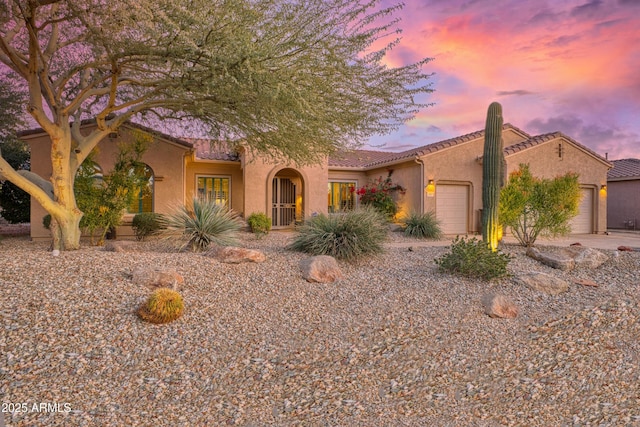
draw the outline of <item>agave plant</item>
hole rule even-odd
[[[177,235],[187,240],[181,249],[190,249],[194,251],[202,251],[207,249],[212,243],[224,246],[233,245],[237,243],[236,233],[240,230],[241,226],[236,213],[224,206],[217,204],[213,201],[205,201],[194,199],[191,207],[182,206],[175,212],[167,216],[167,228],[165,234],[172,238]]]

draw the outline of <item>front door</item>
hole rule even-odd
[[[296,206],[295,202],[296,190],[295,184],[288,178],[274,177],[272,185],[272,227],[288,227],[294,224],[296,215]]]

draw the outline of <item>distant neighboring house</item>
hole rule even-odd
[[[640,229],[640,159],[622,159],[612,161],[614,167],[608,172],[607,183],[607,197],[608,201],[607,210],[607,227],[613,229],[629,229],[636,230]]]
[[[242,149],[237,152],[212,147],[209,141],[175,138],[132,123],[121,126],[119,133],[101,141],[97,161],[105,174],[112,168],[118,142],[130,140],[135,129],[154,134],[154,141],[143,157],[149,182],[149,191],[131,206],[116,234],[122,238],[132,237],[131,220],[136,213],[149,211],[166,213],[196,197],[207,198],[228,206],[245,217],[254,212],[261,212],[270,217],[274,228],[286,228],[312,214],[342,211],[355,208],[358,204],[356,189],[380,177],[386,178],[393,169],[392,181],[406,188],[406,194],[396,196],[401,213],[434,211],[445,233],[450,235],[478,233],[482,206],[482,162],[484,130],[401,152],[358,150],[336,153],[317,165],[300,167],[292,164],[273,162]],[[508,172],[516,170],[521,163],[528,163],[534,176],[551,178],[570,171],[578,173],[583,196],[579,214],[572,223],[574,233],[600,233],[607,230],[607,197],[598,191],[606,184],[611,162],[560,132],[532,136],[510,124],[505,124],[503,130],[504,150]],[[51,174],[49,137],[39,129],[21,133],[21,137],[31,146],[32,170],[46,178]],[[34,200],[31,205],[32,239],[49,239],[49,232],[42,226],[43,208]],[[90,122],[83,124],[83,132],[96,125]]]

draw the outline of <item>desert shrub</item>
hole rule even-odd
[[[146,302],[139,307],[138,314],[141,319],[152,323],[161,324],[170,322],[179,318],[183,313],[184,307],[184,303],[181,295],[177,292],[168,288],[159,288],[152,293]]]
[[[237,218],[237,214],[225,206],[217,204],[213,201],[202,201],[195,198],[191,207],[183,206],[173,213],[166,217],[166,229],[163,233],[170,238],[181,237],[187,240],[182,249],[190,249],[194,251],[202,251],[207,249],[211,243],[225,246],[236,244],[237,240],[236,236],[241,227],[240,223]]]
[[[132,227],[136,236],[137,240],[143,241],[147,237],[158,234],[162,229],[166,228],[164,217],[160,213],[140,213],[135,215],[132,222]]]
[[[434,212],[429,212],[422,214],[414,212],[411,212],[407,217],[403,219],[404,229],[404,235],[411,237],[425,239],[427,238],[432,239],[438,239],[442,236],[442,232]]]
[[[487,280],[502,277],[507,275],[507,265],[510,260],[509,255],[499,252],[492,252],[490,248],[482,241],[475,238],[467,239],[458,236],[452,243],[450,247],[451,251],[434,260],[441,270],[462,276]]]
[[[387,236],[387,228],[385,216],[373,207],[364,206],[356,210],[345,213],[330,215],[321,214],[309,219],[298,229],[298,234],[288,248],[316,255],[329,255],[339,259],[353,260],[364,255],[382,252],[382,244]]]
[[[581,196],[578,174],[570,172],[562,176],[558,176],[552,179],[537,178],[533,176],[527,164],[521,164],[519,169],[511,173],[507,184],[501,191],[499,217],[501,223],[509,228],[521,245],[528,247],[533,246],[536,240],[540,236],[554,237],[567,234],[571,231],[570,220],[577,215]]]
[[[259,238],[263,235],[268,234],[271,229],[271,221],[266,214],[262,213],[254,212],[247,218],[247,222],[252,232],[256,234]]]

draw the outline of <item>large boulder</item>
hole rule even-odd
[[[343,278],[342,272],[335,258],[325,255],[320,255],[304,259],[300,263],[300,267],[304,278],[309,282],[328,283],[332,283]]]
[[[493,318],[515,318],[518,314],[518,308],[512,300],[505,296],[497,294],[489,294],[484,296],[482,300],[485,311],[486,314]]]
[[[565,271],[573,270],[576,267],[589,268],[593,269],[598,267],[608,260],[608,256],[597,250],[583,246],[573,245],[555,252],[545,252],[533,247],[528,248],[526,254],[530,257],[548,266]]]
[[[569,286],[568,282],[548,274],[539,272],[534,272],[532,273],[522,274],[516,277],[516,281],[529,287],[532,289],[553,295],[557,295],[567,291]]]
[[[172,269],[166,269],[146,267],[137,267],[132,270],[131,278],[133,283],[138,285],[145,286],[151,289],[162,288],[167,288],[175,290],[180,290],[184,284],[184,277]]]
[[[219,247],[213,248],[203,254],[206,256],[214,258],[220,262],[234,264],[249,262],[261,263],[266,260],[266,256],[262,251],[258,250],[235,247]]]
[[[526,255],[548,266],[565,271],[572,270],[575,266],[575,262],[573,258],[569,255],[562,253],[557,253],[543,252],[538,249],[534,247],[529,247],[526,252]]]

